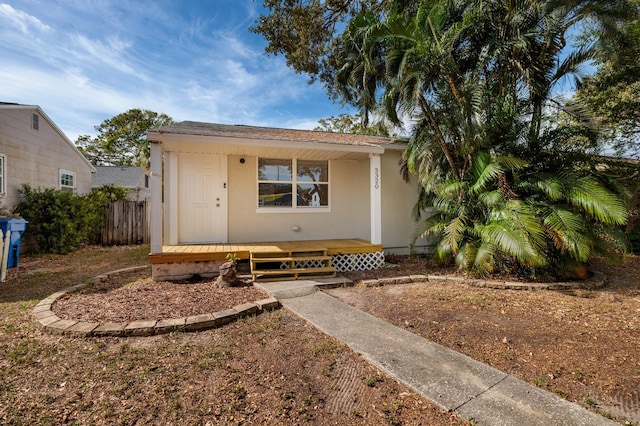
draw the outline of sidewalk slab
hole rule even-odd
[[[562,399],[551,393],[511,376],[475,399],[470,401],[456,410],[459,416],[468,419],[474,419],[479,425],[513,425],[526,426],[549,425],[559,426],[563,425],[580,426],[605,425],[619,425],[607,419],[578,405]]]
[[[334,288],[353,284],[352,281],[344,277],[339,276],[335,277],[325,278],[320,279],[308,280],[260,282],[254,282],[254,286],[266,292],[278,300],[299,297],[314,293],[321,288]]]
[[[325,333],[333,336],[344,343],[382,370],[414,389],[445,410],[451,411],[455,409],[507,377],[506,374],[475,361],[468,357],[445,348],[390,324],[344,303],[322,292],[317,292],[311,295],[299,298],[281,300],[282,305],[302,317]]]
[[[463,418],[474,421],[480,425],[612,425],[616,424],[575,404],[569,402],[459,353],[427,340],[348,305],[322,292],[314,292],[303,296],[281,299],[281,304],[325,333],[338,339],[377,367],[445,410],[454,411]]]
[[[266,292],[273,297],[279,300],[305,296],[316,292],[319,289],[314,281],[301,280],[295,282],[295,285],[292,285],[292,281],[256,282],[254,282],[254,286]]]

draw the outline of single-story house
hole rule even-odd
[[[28,105],[0,102],[0,194],[4,195],[4,206],[11,209],[20,202],[19,190],[25,183],[34,188],[53,188],[83,194],[91,191],[91,176],[95,171],[94,167],[78,150],[75,145],[37,105]]]
[[[151,194],[148,174],[142,167],[122,166],[95,166],[96,172],[92,177],[92,190],[103,185],[117,185],[125,188],[129,190],[129,199],[132,201],[147,201],[151,199]]]
[[[417,182],[404,182],[398,165],[406,145],[404,141],[387,137],[195,122],[186,121],[147,132],[151,150],[151,261],[154,279],[183,279],[196,274],[204,276],[217,274],[219,266],[229,254],[239,259],[249,259],[254,279],[283,277],[298,278],[339,271],[372,269],[384,265],[384,253],[407,253],[417,227],[410,213],[418,195]],[[421,239],[415,246],[415,251],[427,251],[428,245]]]

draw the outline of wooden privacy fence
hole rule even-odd
[[[101,234],[101,243],[104,245],[113,245],[140,244],[149,242],[150,228],[150,203],[146,201],[139,202],[135,201],[115,201],[106,205],[105,210],[105,218],[103,228]]]

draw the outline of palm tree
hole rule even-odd
[[[569,30],[588,18],[615,18],[622,1],[606,5],[591,1],[498,0],[494,1],[450,0],[424,0],[410,6],[400,0],[386,13],[363,12],[352,20],[341,41],[343,65],[337,81],[346,99],[358,105],[365,114],[375,109],[383,110],[391,121],[409,118],[415,124],[404,158],[403,171],[416,173],[421,184],[417,214],[432,206],[434,214],[425,222],[424,234],[438,236],[437,253],[442,257],[454,258],[460,267],[471,272],[486,273],[507,267],[531,272],[572,262],[585,263],[593,256],[621,246],[611,228],[626,222],[626,213],[622,201],[604,186],[584,152],[565,153],[570,135],[579,133],[593,139],[594,135],[582,128],[560,129],[550,119],[549,111],[563,108],[563,100],[554,98],[554,89],[568,76],[578,76],[580,67],[594,54],[589,48],[568,49],[565,39]]]

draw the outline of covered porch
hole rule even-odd
[[[211,123],[183,122],[148,133],[151,151],[151,253],[149,257],[155,279],[182,279],[196,275],[205,276],[217,273],[229,254],[250,261],[253,276],[277,275],[277,269],[287,269],[294,279],[317,273],[379,268],[384,262],[383,244],[388,249],[407,247],[411,229],[407,226],[409,210],[403,208],[405,195],[410,190],[398,176],[397,165],[402,149],[394,140],[374,136],[222,125]],[[394,175],[393,184],[387,187],[388,205],[382,203],[382,175]],[[386,222],[386,240],[383,239],[383,210],[388,211]]]

